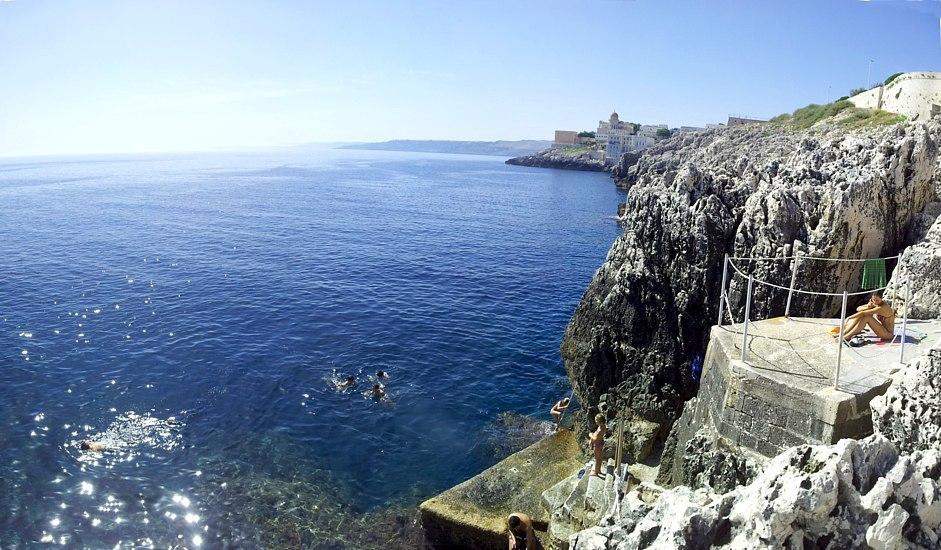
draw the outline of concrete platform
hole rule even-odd
[[[422,503],[419,507],[427,541],[436,548],[477,549],[506,548],[505,520],[512,511],[520,511],[532,516],[536,529],[543,531],[548,529],[549,512],[542,507],[541,494],[560,481],[572,475],[582,467],[584,458],[571,431],[562,430],[519,452],[514,454],[474,477]]]
[[[815,391],[833,384],[838,351],[837,341],[828,332],[831,328],[839,326],[839,319],[787,318],[779,317],[750,323],[746,360],[748,367],[788,385],[808,391]],[[840,374],[839,389],[845,393],[863,394],[884,383],[889,373],[898,367],[901,348],[901,320],[899,320],[896,339],[893,343],[882,343],[870,332],[870,343],[860,347],[843,346]],[[908,320],[905,350],[906,361],[924,353],[941,337],[941,321]],[[725,348],[737,350],[736,359],[741,353],[743,324],[718,326],[721,332],[713,332],[713,338],[722,338]],[[920,334],[928,335],[918,343],[913,343],[911,339]]]
[[[724,438],[766,456],[773,456],[785,448],[804,443],[833,443],[844,437],[864,437],[873,431],[868,401],[887,390],[889,373],[898,367],[901,343],[871,343],[861,347],[843,347],[838,390],[833,387],[838,351],[837,340],[827,332],[840,321],[833,319],[782,318],[750,322],[745,363],[741,361],[742,324],[713,327],[702,376],[697,414],[698,422],[710,421]],[[908,321],[909,342],[915,334],[926,336],[918,343],[905,343],[906,361],[927,351],[941,336],[941,321]]]

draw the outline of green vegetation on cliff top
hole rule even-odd
[[[884,82],[884,86],[888,86],[891,83],[899,76],[903,74],[905,74],[901,72],[898,72],[893,74],[886,78]]]
[[[822,105],[812,104],[796,110],[790,114],[785,113],[771,119],[770,122],[777,124],[784,124],[797,129],[803,129],[808,128],[823,120],[830,119],[842,126],[850,128],[859,128],[869,126],[881,126],[899,123],[905,120],[905,116],[877,109],[865,109],[857,108],[849,101],[841,99],[834,102]]]

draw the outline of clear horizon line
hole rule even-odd
[[[391,138],[377,141],[308,141],[289,144],[239,145],[189,149],[185,150],[175,149],[165,149],[133,151],[69,152],[60,152],[17,154],[5,154],[0,151],[0,159],[8,160],[13,159],[56,158],[67,157],[91,157],[125,155],[155,155],[209,153],[217,153],[271,149],[284,149],[308,146],[330,146],[362,144],[377,144],[395,141],[424,141],[484,143],[524,141],[539,141],[552,142],[552,139],[537,139],[533,138],[477,140],[473,139],[404,138]]]

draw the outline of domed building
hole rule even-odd
[[[600,120],[596,134],[596,140],[605,145],[605,161],[610,164],[616,163],[624,152],[640,150],[650,146],[655,142],[652,137],[644,135],[637,135],[634,124],[620,120],[618,113],[614,110],[607,121]]]

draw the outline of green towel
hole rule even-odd
[[[887,283],[886,276],[886,268],[885,259],[869,259],[864,261],[862,280],[862,288],[865,290],[875,289],[885,287]]]

